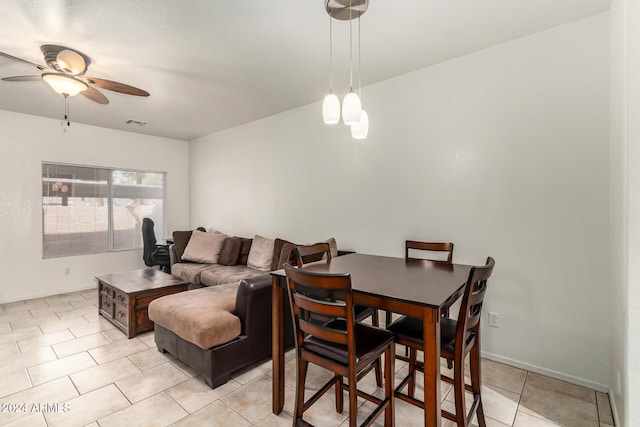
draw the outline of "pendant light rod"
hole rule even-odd
[[[359,95],[362,102],[362,88],[361,67],[361,20],[359,16],[358,18],[358,87]]]
[[[333,81],[332,77],[333,71],[333,62],[332,57],[333,59],[332,40],[332,22],[331,15],[329,15],[330,31],[330,53],[329,51],[330,57],[330,80],[329,78],[330,93],[334,92],[333,91]]]

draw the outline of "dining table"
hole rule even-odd
[[[462,295],[471,267],[466,265],[424,260],[406,260],[402,258],[354,253],[331,258],[330,262],[320,261],[305,265],[302,269],[316,272],[336,274],[341,273],[349,273],[351,277],[354,303],[419,318],[423,320],[424,358],[424,426],[441,426],[440,407],[441,402],[440,381],[440,323],[441,313],[450,306]],[[291,313],[285,313],[286,276],[284,270],[272,271],[272,313],[273,413],[278,414],[283,410],[285,387],[284,357],[285,347],[285,316],[291,316]]]

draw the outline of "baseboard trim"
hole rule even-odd
[[[610,404],[612,412],[613,420],[615,424],[616,427],[624,427],[624,425],[621,420],[622,419],[619,415],[617,408],[617,405],[615,399],[614,393],[609,393]]]
[[[609,393],[609,386],[559,372],[534,365],[520,361],[495,354],[482,351],[481,353],[482,357],[501,363],[533,372],[553,378],[565,381],[574,384],[589,388],[604,393]]]

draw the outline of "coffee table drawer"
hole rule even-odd
[[[116,291],[115,294],[114,300],[116,303],[125,305],[125,306],[129,304],[129,297],[127,294],[120,291]]]
[[[124,328],[128,330],[129,326],[128,306],[116,303],[114,308],[114,312],[113,319],[118,323]]]

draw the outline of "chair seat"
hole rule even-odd
[[[394,337],[392,333],[386,330],[357,323],[355,324],[356,350],[356,364],[369,359],[375,357],[393,342]],[[305,349],[313,352],[344,365],[349,364],[349,355],[346,345],[341,345],[325,341],[309,335],[305,340]],[[340,330],[346,330],[346,321],[343,319],[336,319],[328,322],[324,325],[330,328]]]
[[[414,343],[419,346],[423,346],[423,323],[421,319],[409,316],[402,316],[386,328],[395,334],[398,339]],[[441,318],[440,322],[441,328],[440,334],[441,336],[441,351],[454,353],[455,345],[455,340],[457,324],[456,320],[448,318]]]

